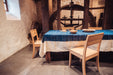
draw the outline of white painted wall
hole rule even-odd
[[[32,21],[36,20],[36,7],[33,1],[31,0],[19,0],[20,4],[21,16],[21,20],[8,20],[6,19],[6,15],[3,4],[2,0],[0,0],[0,62],[1,62],[18,51],[23,48],[29,44],[29,42],[27,38],[28,34],[30,30],[30,27],[32,23]]]

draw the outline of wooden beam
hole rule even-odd
[[[105,0],[105,4],[104,17],[104,24],[103,29],[113,29],[113,0]]]
[[[60,17],[61,5],[61,0],[57,0],[57,27],[59,31],[61,28],[60,21]]]
[[[84,0],[84,16],[83,25],[83,29],[87,29],[88,27],[88,20],[89,8],[89,0]]]
[[[72,19],[59,19],[62,20],[70,21]],[[77,19],[73,18],[72,20],[84,20],[82,19]]]
[[[89,8],[89,10],[98,9],[104,9],[106,7],[95,7],[93,8]]]
[[[52,8],[53,4],[53,1],[51,0],[48,1],[49,7],[49,17],[51,15],[53,11],[53,6]]]
[[[53,10],[54,13],[57,9],[57,0],[52,0],[53,4],[52,6]]]
[[[42,34],[47,33],[45,32],[49,31],[49,11],[48,4],[48,0],[41,0],[41,6],[42,10],[41,8],[42,12]]]

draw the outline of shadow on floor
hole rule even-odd
[[[58,53],[51,53],[52,61],[50,63],[44,62],[46,61],[45,58],[40,58],[38,54],[36,54],[36,56],[33,60],[32,57],[32,45],[31,47],[30,45],[22,49],[4,61],[0,63],[0,75],[82,75],[82,72],[81,63],[78,58],[73,56],[72,59],[73,59],[72,62],[72,68],[68,67],[68,62],[69,64],[68,60],[69,54],[68,52]],[[87,75],[113,75],[113,53],[111,52],[109,53],[100,53],[100,72],[101,73],[97,72],[96,64],[95,63],[95,59],[93,59],[87,62],[86,66],[87,71]]]

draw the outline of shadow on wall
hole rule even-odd
[[[41,34],[42,30],[42,24],[40,24],[36,21],[33,21],[30,29],[36,29],[37,30],[38,36],[40,39],[42,36]],[[31,43],[32,38],[31,40],[31,34],[29,32],[28,37],[28,38]]]

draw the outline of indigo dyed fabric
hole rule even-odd
[[[83,32],[83,30],[77,30],[77,33],[75,34],[71,34],[69,31],[63,32],[60,30],[51,30],[46,33],[45,34],[43,37],[42,42],[47,41],[82,41],[86,40],[87,35],[95,34],[100,33],[102,33],[103,31],[104,35],[103,40],[112,40],[113,38],[113,30],[97,30],[93,32]]]

